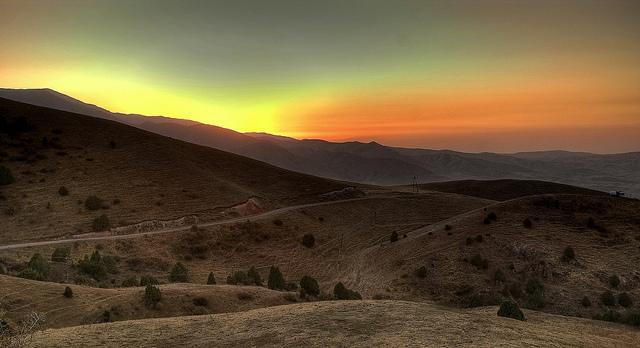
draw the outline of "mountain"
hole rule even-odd
[[[403,148],[386,146],[375,142],[364,143],[358,142],[337,143],[314,139],[298,139],[262,133],[241,133],[223,128],[190,121],[157,116],[130,115],[113,113],[93,105],[87,104],[49,89],[29,90],[0,89],[0,96],[33,104],[117,121],[169,137],[234,153],[256,159],[289,170],[333,179],[379,185],[401,185],[417,181],[421,183],[459,180],[478,180],[513,179],[550,181],[604,191],[623,191],[628,195],[634,197],[640,196],[640,152],[603,155],[577,152],[557,151],[527,152],[508,154],[484,153],[465,153],[456,151]]]

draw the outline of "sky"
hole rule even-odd
[[[640,1],[539,0],[531,1],[324,0],[320,1],[288,0],[179,1],[147,0],[0,0],[0,88],[50,88],[112,111],[187,118],[240,131],[259,131],[301,138],[320,138],[335,141],[376,141],[388,145],[481,152],[510,152],[559,149],[603,153],[640,151]]]

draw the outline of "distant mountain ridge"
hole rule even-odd
[[[392,147],[373,142],[366,143],[358,142],[335,143],[316,139],[297,139],[264,133],[241,133],[228,129],[196,122],[159,116],[113,113],[96,105],[88,104],[50,89],[0,89],[0,97],[36,105],[113,120],[169,137],[242,155],[290,170],[334,179],[380,185],[398,185],[412,183],[415,179],[419,182],[431,182],[461,180],[521,179],[551,181],[604,191],[621,190],[632,196],[640,197],[640,152],[604,155],[579,152],[559,151],[522,152],[511,154],[483,153],[467,153],[449,150],[438,150]]]

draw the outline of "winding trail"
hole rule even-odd
[[[398,194],[394,195],[384,195],[369,197],[356,198],[321,202],[290,206],[268,211],[263,213],[229,219],[198,224],[198,226],[203,227],[231,224],[242,222],[261,220],[299,209],[358,201],[378,199],[385,199],[401,197],[406,197],[406,194]],[[0,245],[0,250],[9,250],[39,246],[70,243],[78,241],[109,240],[135,238],[142,236],[180,232],[190,229],[190,225],[173,228],[119,235],[106,235],[59,239],[22,243],[4,245]]]

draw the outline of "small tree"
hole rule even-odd
[[[301,295],[302,297],[311,296],[319,296],[320,292],[319,285],[317,281],[313,278],[309,276],[303,276],[301,280],[300,281],[300,289]]]
[[[102,206],[102,200],[96,196],[92,195],[87,198],[84,203],[86,209],[93,211],[100,209]]]
[[[122,287],[135,287],[139,284],[136,278],[137,277],[129,277],[122,281],[121,286]]]
[[[582,306],[585,307],[589,307],[591,306],[591,302],[589,298],[586,296],[585,295],[581,301]]]
[[[613,288],[617,288],[619,285],[620,283],[620,279],[617,275],[613,275],[609,278],[609,282],[610,284]]]
[[[343,283],[340,282],[335,285],[334,290],[334,295],[335,299],[340,300],[360,300],[362,299],[361,295],[357,292],[349,289],[345,287]]]
[[[315,237],[310,233],[306,234],[305,234],[302,239],[302,243],[305,247],[310,248],[312,248],[315,244]]]
[[[234,271],[232,274],[227,277],[227,284],[236,285],[249,285],[250,283],[249,279],[246,273],[242,271]]]
[[[528,229],[531,229],[532,227],[532,221],[528,218],[527,218],[523,220],[523,226]]]
[[[398,239],[398,233],[394,231],[393,233],[392,231],[390,238],[390,242],[392,242],[392,243],[397,241]]]
[[[422,278],[426,278],[428,273],[427,270],[428,269],[424,266],[422,266],[417,269],[416,269],[414,273],[417,277]]]
[[[215,285],[216,283],[215,277],[213,273],[214,272],[210,272],[207,279],[207,285]]]
[[[66,286],[64,292],[63,291],[63,296],[67,298],[71,298],[73,297],[73,293],[72,289],[68,286]]]
[[[154,285],[147,285],[145,288],[145,292],[144,299],[147,306],[156,308],[157,303],[161,301],[161,293],[160,288]]]
[[[51,261],[56,262],[66,262],[69,257],[70,253],[70,249],[68,248],[56,248],[52,254],[51,257]]]
[[[618,303],[622,306],[626,308],[630,307],[633,305],[633,301],[631,297],[627,292],[624,292],[618,295]]]
[[[271,266],[268,278],[268,282],[267,285],[269,289],[278,290],[283,290],[285,287],[285,280],[281,272],[278,267],[272,266]]]
[[[609,306],[615,306],[616,302],[616,301],[615,297],[611,291],[607,290],[601,296],[601,301],[604,305]]]
[[[142,275],[140,279],[140,286],[154,285],[158,285],[159,284],[158,280],[154,277],[149,275]]]
[[[258,286],[262,286],[262,280],[260,275],[255,268],[256,267],[252,267],[248,270],[247,275],[250,284],[253,284]]]
[[[46,259],[40,254],[36,252],[31,258],[27,265],[27,268],[21,271],[18,276],[23,278],[37,280],[44,280],[49,273],[50,267]]]
[[[187,268],[181,263],[179,262],[175,264],[175,265],[171,271],[168,278],[170,282],[187,282],[189,277],[188,276],[188,272]]]
[[[573,248],[571,246],[567,246],[564,250],[562,259],[566,262],[567,262],[571,261],[575,259],[575,252]]]
[[[503,282],[506,280],[506,276],[505,275],[500,268],[495,271],[494,277],[494,281],[497,282]]]
[[[64,186],[61,186],[58,191],[59,195],[62,196],[67,196],[69,193],[68,189]]]
[[[105,231],[109,229],[110,229],[110,222],[108,218],[105,214],[103,214],[98,217],[96,217],[93,221],[92,227],[94,231],[99,232]]]
[[[497,313],[498,316],[516,319],[519,320],[524,321],[525,319],[524,313],[520,309],[516,303],[511,301],[506,301],[501,304],[498,312]]]
[[[12,184],[15,180],[12,174],[10,169],[4,166],[0,165],[0,186]]]

